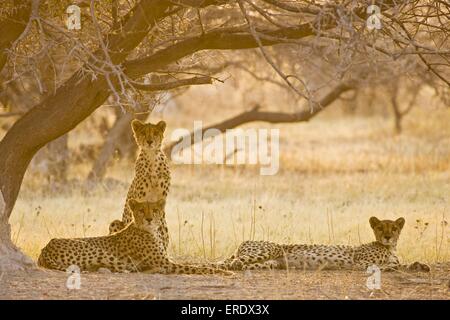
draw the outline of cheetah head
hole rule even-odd
[[[130,199],[128,202],[128,205],[133,215],[134,221],[135,226],[141,229],[149,232],[153,232],[157,230],[161,223],[160,221],[164,218],[164,214],[165,200],[160,200],[156,202],[148,202],[146,201],[140,202],[134,199]]]
[[[368,220],[374,232],[376,239],[376,241],[387,247],[395,247],[397,243],[400,233],[405,223],[405,219],[402,217],[394,221],[390,220],[380,220],[376,217],[372,217]]]
[[[163,135],[167,124],[163,121],[158,122],[156,125],[150,123],[146,124],[141,122],[141,121],[134,119],[131,124],[135,140],[137,144],[141,149],[146,150],[152,151],[160,149],[162,143]]]

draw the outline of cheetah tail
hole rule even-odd
[[[168,273],[181,274],[199,274],[203,275],[208,274],[216,274],[225,275],[229,276],[234,274],[233,272],[217,268],[205,266],[187,265],[184,264],[170,263],[167,268]]]
[[[222,261],[216,262],[205,262],[197,264],[196,262],[195,266],[210,268],[214,269],[229,270],[236,270],[235,265],[236,257],[237,256],[233,255],[228,258]]]

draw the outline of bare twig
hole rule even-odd
[[[213,81],[212,77],[206,76],[199,77],[194,77],[186,79],[182,79],[159,84],[144,84],[132,81],[132,84],[136,89],[144,91],[165,91],[184,86],[197,85],[207,84],[211,84]]]

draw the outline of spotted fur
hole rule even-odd
[[[81,271],[96,271],[101,268],[106,268],[113,272],[139,272],[187,274],[232,274],[228,271],[205,267],[173,263],[168,257],[159,231],[161,218],[164,214],[164,199],[156,202],[140,202],[132,199],[127,202],[133,217],[133,221],[120,231],[107,236],[87,238],[63,239],[52,239],[42,250],[38,260],[38,265],[45,268],[65,271],[70,265],[77,265]]]
[[[429,266],[416,262],[408,267],[400,265],[398,258],[395,251],[398,239],[405,222],[404,218],[400,218],[394,221],[388,220],[379,221],[376,217],[372,217],[369,221],[375,235],[376,241],[358,246],[304,244],[296,245],[282,245],[265,241],[244,241],[232,256],[216,266],[230,270],[281,269],[291,268],[304,269],[365,269],[369,266],[375,264],[383,270],[393,270],[403,268],[416,271],[429,271]]]

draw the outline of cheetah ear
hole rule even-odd
[[[381,221],[377,218],[373,216],[369,219],[370,226],[373,228],[375,228],[380,222]]]
[[[128,205],[131,210],[134,221],[138,223],[138,224],[141,223],[143,216],[142,211],[140,210],[138,210],[141,204],[141,203],[135,200],[136,199],[132,199],[128,201]]]
[[[131,126],[134,133],[136,134],[139,133],[144,127],[146,125],[137,119],[135,119],[131,122]]]
[[[401,218],[398,218],[395,222],[399,228],[400,229],[402,229],[405,223],[405,219],[403,217],[399,217]]]
[[[128,202],[128,205],[132,212],[136,212],[135,211],[138,207],[140,203],[138,201],[134,199],[130,199]]]
[[[159,121],[156,125],[159,131],[163,133],[164,133],[164,132],[166,128],[166,122],[164,121]]]

